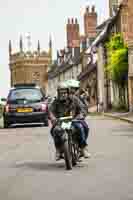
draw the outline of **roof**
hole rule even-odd
[[[109,21],[111,17],[109,18],[104,21],[99,25],[95,28],[98,30],[102,30],[108,22]]]
[[[82,80],[85,79],[86,75],[88,77],[89,74],[93,71],[97,69],[97,64],[96,63],[94,64],[87,65],[84,71],[80,73],[81,74],[77,77],[80,82]]]
[[[68,61],[63,63],[60,65],[57,64],[57,63],[51,66],[51,69],[48,73],[48,79],[51,79],[57,76],[61,73],[65,72],[70,69],[75,65],[78,65],[81,61],[83,52],[82,52],[79,57],[75,58],[77,57],[69,58],[69,59]]]
[[[86,54],[87,53],[89,54],[94,52],[92,50],[96,47],[102,42],[106,41],[107,37],[108,39],[108,34],[110,29],[114,23],[117,18],[117,17],[119,13],[119,9],[118,9],[114,16],[109,18],[102,23],[102,24],[97,27],[97,29],[101,29],[101,30],[95,39],[92,43],[92,45],[86,50]],[[83,79],[87,76],[93,71],[97,69],[97,62],[92,63],[92,61],[90,64],[86,66],[83,72],[82,71],[78,77],[78,80],[82,80]]]

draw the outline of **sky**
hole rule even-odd
[[[65,48],[66,44],[66,31],[65,26],[66,28],[67,19],[72,17],[77,18],[80,25],[80,30],[83,34],[83,15],[85,7],[89,5],[95,5],[98,13],[98,23],[100,23],[108,17],[108,0],[12,0],[14,1],[9,0],[5,0],[0,2],[0,97],[6,97],[8,93],[10,86],[10,72],[9,68],[8,43],[10,39],[12,42],[12,46],[13,52],[18,51],[18,47],[20,35],[22,35],[25,44],[25,48],[27,46],[27,42],[26,37],[27,33],[30,33],[32,44],[32,48],[35,50],[37,47],[37,41],[40,40],[41,48],[43,50],[47,50],[48,48],[49,35],[51,34],[53,46],[54,59],[56,54],[57,49]]]

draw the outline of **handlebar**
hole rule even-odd
[[[68,117],[63,117],[59,118],[60,121],[71,120],[74,118],[71,116],[66,116]]]

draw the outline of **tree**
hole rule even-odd
[[[108,41],[106,45],[108,52],[108,63],[106,67],[107,72],[109,75],[112,81],[114,81],[117,85],[119,89],[119,95],[120,101],[124,103],[125,101],[125,87],[127,87],[128,73],[128,49],[126,45],[125,45],[122,37],[121,34],[116,34]]]

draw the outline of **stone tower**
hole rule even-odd
[[[24,83],[35,83],[43,88],[43,90],[47,91],[48,77],[47,73],[48,71],[48,67],[51,63],[51,55],[50,53],[45,51],[41,51],[40,44],[39,40],[38,42],[37,49],[36,51],[27,50],[29,51],[24,51],[22,37],[20,37],[19,44],[19,51],[15,53],[12,52],[12,48],[11,41],[9,41],[9,63],[11,78],[11,86],[14,86],[15,84]]]
[[[49,40],[49,55],[51,63],[52,63],[52,39],[50,35]]]
[[[93,38],[92,39],[96,37],[96,33],[97,21],[97,14],[95,10],[95,6],[92,6],[91,11],[90,11],[89,7],[87,7],[84,15],[84,26],[85,36],[89,38],[89,39]]]
[[[71,18],[73,19],[68,19],[67,28],[66,26],[67,32],[67,46],[69,49],[78,47],[79,49],[80,43],[80,38],[79,25],[77,19],[75,19]]]

